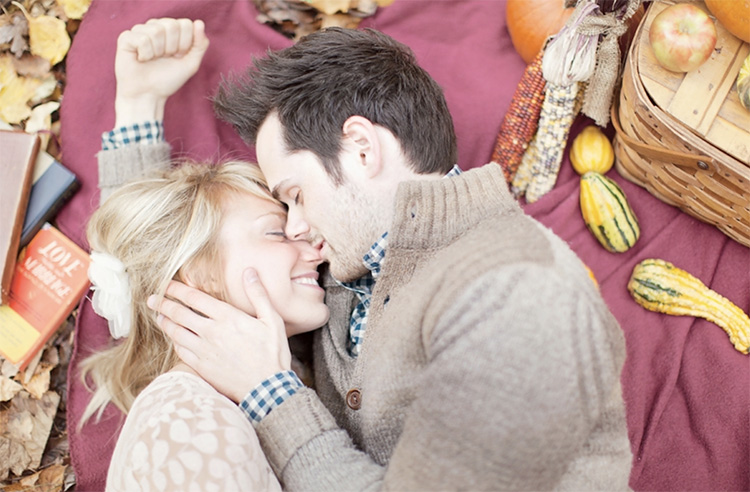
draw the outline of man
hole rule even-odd
[[[576,255],[556,236],[522,212],[508,192],[500,167],[492,165],[460,173],[452,122],[441,89],[417,63],[409,49],[378,32],[330,29],[309,35],[294,46],[256,61],[244,77],[224,84],[215,101],[218,115],[233,124],[245,141],[256,144],[258,161],[274,194],[288,207],[287,238],[311,240],[330,264],[330,276],[323,279],[332,319],[314,338],[315,391],[302,385],[289,369],[289,352],[278,333],[278,320],[253,272],[246,272],[246,292],[260,313],[256,320],[181,284],[173,283],[167,293],[204,315],[200,316],[170,299],[160,303],[161,325],[175,341],[181,358],[241,406],[254,424],[270,463],[286,488],[316,490],[373,490],[626,489],[631,460],[619,379],[625,353],[623,335]]]

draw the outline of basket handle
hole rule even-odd
[[[618,102],[616,97],[614,103],[611,108],[611,120],[618,137],[622,143],[644,157],[661,161],[666,163],[670,163],[682,167],[687,167],[702,171],[715,171],[712,158],[699,154],[691,154],[672,150],[638,141],[625,133],[620,124],[618,106]]]

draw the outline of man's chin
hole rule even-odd
[[[329,263],[329,271],[334,278],[340,282],[350,282],[358,279],[365,275],[368,271],[365,266],[361,262],[355,265],[351,262],[343,261],[339,258],[334,257],[327,259]]]

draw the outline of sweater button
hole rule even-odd
[[[346,402],[349,407],[353,410],[358,410],[361,406],[361,393],[359,389],[353,388],[347,392],[346,398]]]

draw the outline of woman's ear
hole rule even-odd
[[[381,150],[379,136],[375,126],[369,119],[356,115],[348,118],[344,123],[342,128],[344,137],[342,144],[342,151],[348,155],[342,162],[351,164],[349,171],[363,173],[366,178],[371,179],[379,175],[382,171]]]

